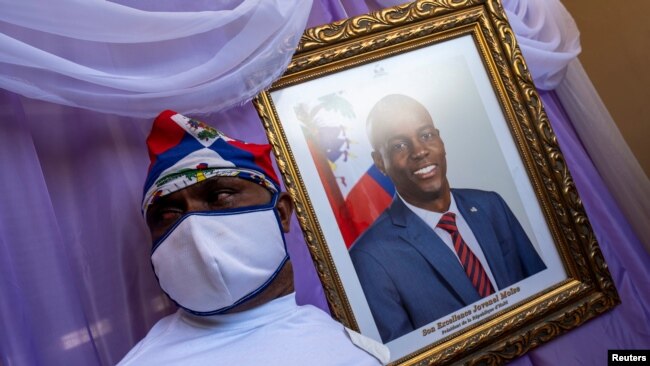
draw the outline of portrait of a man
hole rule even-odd
[[[396,190],[392,203],[352,245],[350,255],[367,301],[383,342],[388,342],[494,293],[545,269],[545,265],[514,214],[498,193],[466,188],[451,188],[447,179],[447,163],[444,142],[428,111],[420,102],[406,95],[392,94],[381,98],[371,109],[366,121],[368,137],[372,147],[372,159],[379,171],[391,180]]]

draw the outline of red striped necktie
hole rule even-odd
[[[478,292],[481,297],[485,297],[495,293],[491,283],[483,267],[480,262],[463,239],[459,232],[457,227],[455,214],[451,212],[446,212],[441,218],[437,226],[451,234],[453,245],[457,255],[460,260],[465,272]]]

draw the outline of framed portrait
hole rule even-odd
[[[286,73],[254,101],[273,148],[287,188],[296,204],[298,218],[334,317],[347,326],[388,346],[392,365],[471,363],[497,364],[505,362],[615,306],[620,301],[546,115],[499,0],[433,0],[415,2],[306,30]]]

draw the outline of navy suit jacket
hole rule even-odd
[[[350,254],[367,300],[383,341],[390,341],[479,300],[478,294],[455,255],[428,225],[407,207],[399,198],[395,197],[391,205],[379,217],[353,244]],[[542,270],[546,267],[506,203],[497,193],[470,189],[451,189],[459,211],[471,229],[483,251],[499,290]]]

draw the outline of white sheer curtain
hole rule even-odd
[[[609,189],[617,201],[621,209],[648,252],[650,252],[650,228],[647,224],[650,220],[650,200],[641,197],[650,197],[650,182],[624,140],[611,116],[577,58],[580,51],[579,32],[575,23],[565,7],[558,0],[504,0],[504,7],[537,87],[543,90],[555,90],[572,122],[577,134]]]
[[[91,110],[133,117],[151,117],[160,112],[162,106],[186,113],[201,113],[217,111],[250,99],[280,75],[288,62],[306,23],[312,0],[250,0],[213,2],[209,6],[215,10],[189,11],[148,11],[102,0],[0,0],[0,87],[28,97]]]
[[[631,225],[648,252],[650,252],[650,200],[650,182],[625,141],[582,66],[577,57],[580,51],[579,32],[575,23],[565,7],[558,0],[504,0],[504,7],[537,87],[544,90],[555,90],[572,122],[577,134],[597,169]]]
[[[650,197],[650,181],[625,141],[610,114],[600,98],[578,59],[569,64],[566,76],[556,89],[557,95],[562,101],[564,107],[584,145],[592,160],[612,194],[618,202],[621,209],[647,251],[650,252]]]
[[[577,57],[581,50],[577,26],[562,4],[556,0],[504,0],[504,8],[531,73],[537,88],[544,90],[553,90],[563,79],[569,63]]]

